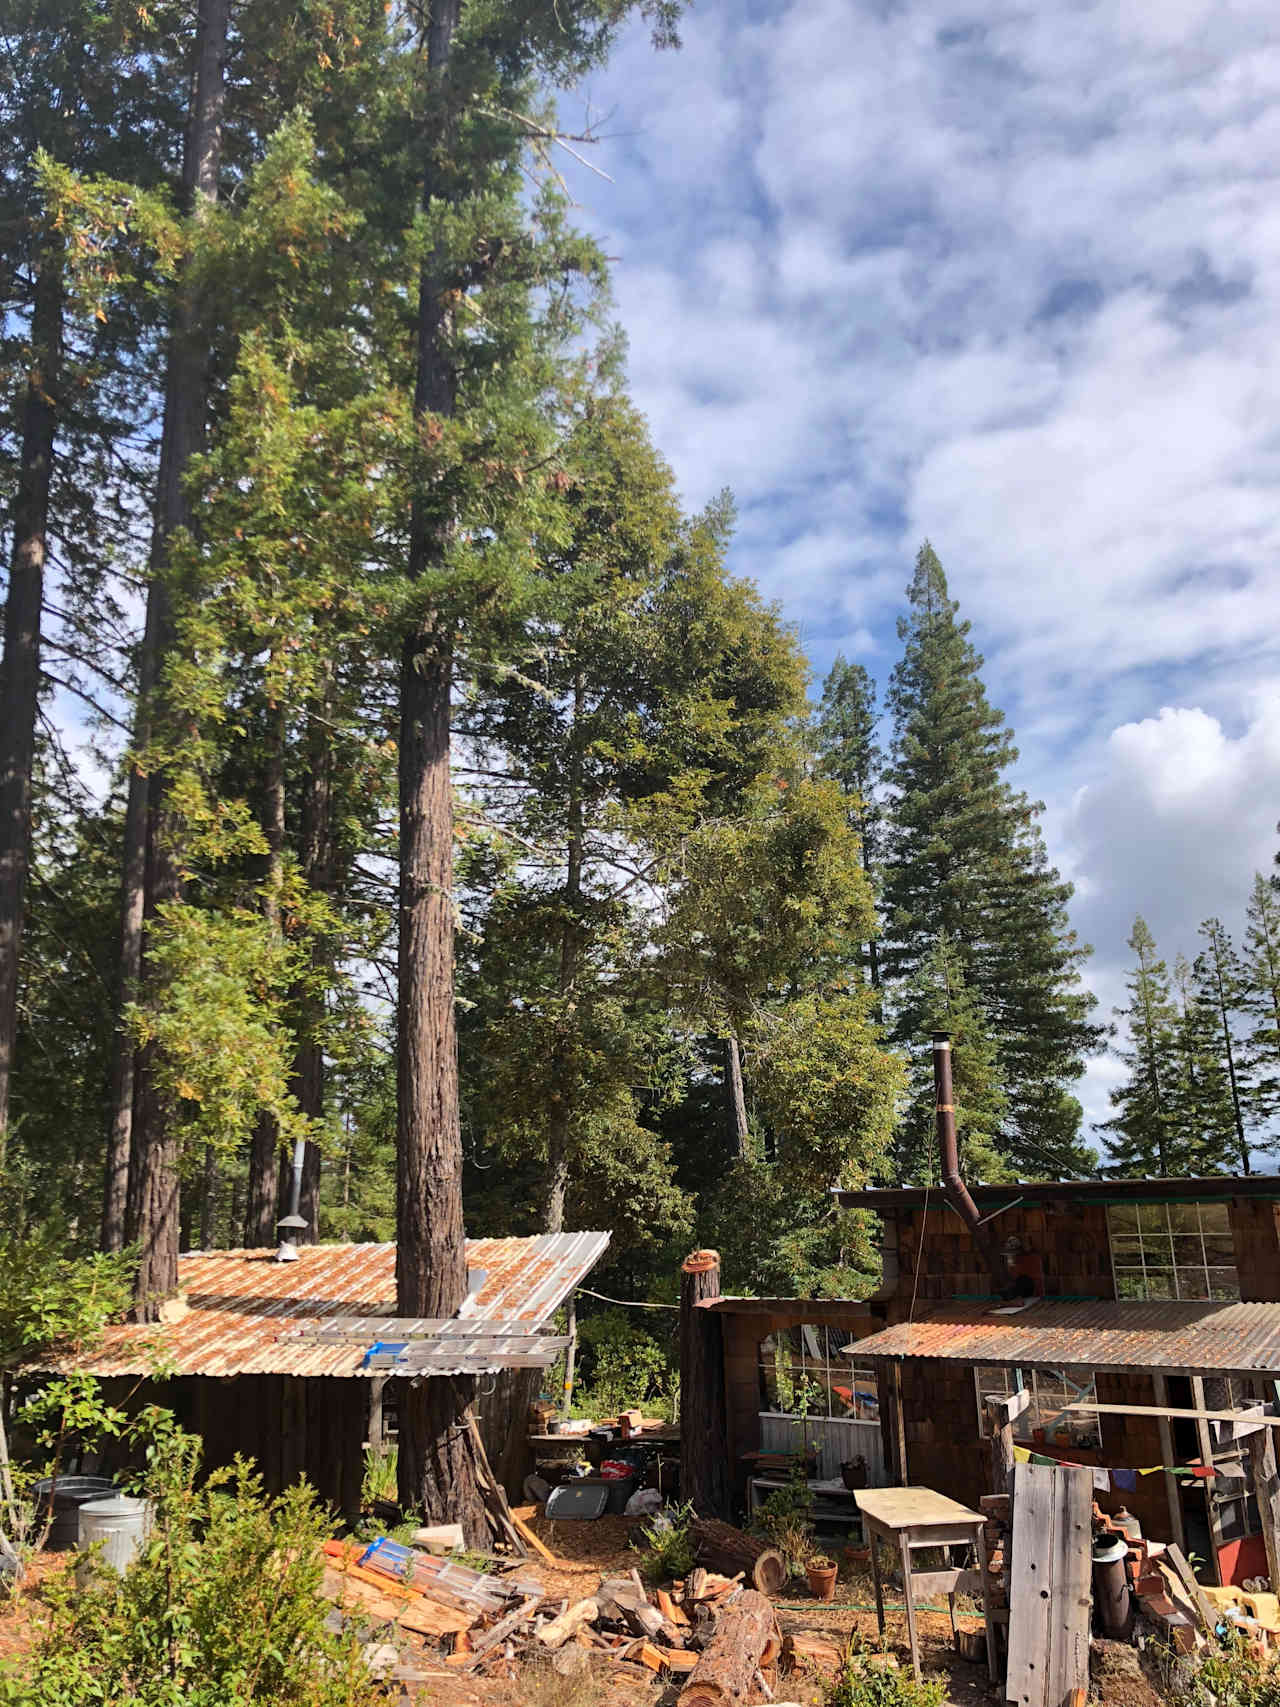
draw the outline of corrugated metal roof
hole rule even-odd
[[[1078,1367],[1106,1373],[1150,1369],[1190,1375],[1280,1373],[1280,1303],[1227,1303],[1160,1301],[1059,1302],[1046,1299],[1010,1315],[993,1314],[993,1307],[947,1306],[853,1342],[858,1359],[929,1359],[1030,1368]]]
[[[1280,1175],[1222,1176],[1134,1179],[1091,1178],[1082,1180],[1028,1181],[988,1184],[969,1182],[968,1188],[976,1204],[987,1209],[1045,1202],[1068,1203],[1222,1201],[1237,1197],[1280,1200]],[[938,1186],[869,1188],[864,1190],[836,1189],[832,1194],[841,1206],[880,1211],[923,1207],[929,1204],[940,1209],[948,1205]]]
[[[300,1245],[298,1262],[278,1264],[270,1250],[198,1252],[179,1257],[179,1300],[170,1308],[177,1319],[146,1328],[113,1325],[92,1355],[67,1361],[67,1366],[102,1376],[147,1374],[200,1375],[279,1374],[340,1377],[374,1373],[360,1368],[368,1342],[320,1340],[316,1329],[323,1322],[345,1317],[389,1318],[395,1307],[395,1244]],[[424,1363],[429,1348],[425,1340],[416,1346],[415,1373],[477,1373],[504,1366],[465,1342],[472,1335],[490,1351],[498,1338],[534,1335],[598,1261],[610,1241],[606,1232],[582,1232],[522,1238],[468,1240],[467,1268],[484,1272],[483,1286],[467,1304],[465,1316],[450,1323],[439,1366]]]

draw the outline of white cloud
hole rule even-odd
[[[1099,950],[1093,979],[1107,1007],[1118,995],[1131,916],[1142,909],[1173,951],[1208,913],[1237,916],[1254,865],[1269,863],[1280,796],[1280,348],[1280,49],[1268,9],[1236,0],[1124,1],[921,0],[907,9],[840,0],[727,0],[689,13],[683,54],[655,56],[638,30],[592,92],[621,136],[601,153],[618,187],[581,182],[590,220],[619,255],[619,306],[632,341],[635,390],[693,503],[730,483],[743,511],[736,561],[795,617],[820,672],[838,645],[886,673],[896,651],[892,624],[918,539],[930,535],[987,657],[987,683],[1018,731],[1023,785],[1046,802],[1051,853],[1079,883],[1075,920]]]

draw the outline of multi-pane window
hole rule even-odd
[[[1024,1444],[1088,1450],[1101,1447],[1100,1418],[1088,1413],[1075,1413],[1067,1407],[1097,1402],[1094,1376],[1088,1370],[1062,1369],[1047,1371],[1028,1370],[1022,1373],[1004,1366],[980,1366],[974,1370],[980,1429],[983,1423],[982,1399],[989,1394],[1009,1396],[1023,1387],[1030,1393],[1030,1404],[1013,1422],[1014,1439]]]
[[[1227,1204],[1195,1203],[1115,1204],[1108,1207],[1109,1236],[1118,1299],[1236,1300],[1240,1297]]]
[[[770,1334],[760,1345],[760,1384],[763,1409],[787,1415],[806,1415],[818,1418],[851,1418],[874,1422],[879,1416],[877,1380],[873,1369],[854,1363],[848,1343],[848,1331],[819,1324],[801,1324]]]

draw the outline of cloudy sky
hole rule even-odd
[[[1236,926],[1252,871],[1270,862],[1280,810],[1280,585],[1274,570],[1280,526],[1280,47],[1269,6],[1228,0],[1022,0],[703,0],[688,17],[680,54],[654,54],[639,27],[585,93],[605,138],[591,156],[614,180],[574,173],[583,218],[615,256],[620,315],[631,339],[633,388],[692,505],[730,485],[741,510],[734,565],[784,605],[820,677],[838,648],[885,680],[897,654],[894,626],[917,543],[931,538],[987,662],[986,681],[1019,736],[1019,782],[1046,803],[1045,830],[1054,860],[1078,885],[1073,922],[1096,949],[1090,978],[1106,1010],[1121,997],[1127,931],[1141,909],[1166,953],[1195,950],[1195,925],[1215,911]],[[1115,1065],[1091,1068],[1085,1104],[1102,1119]]]

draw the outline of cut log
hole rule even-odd
[[[748,1702],[754,1692],[754,1680],[771,1649],[775,1656],[781,1645],[773,1607],[763,1594],[748,1589],[723,1613],[716,1635],[703,1652],[678,1698],[678,1707],[729,1707]]]
[[[786,1636],[784,1647],[787,1658],[794,1667],[816,1670],[833,1674],[838,1671],[842,1662],[842,1650],[837,1644],[821,1634],[810,1632],[792,1632]]]
[[[716,1519],[697,1519],[690,1530],[697,1564],[731,1578],[738,1574],[745,1576],[761,1594],[776,1595],[784,1590],[788,1573],[781,1554],[765,1542]]]
[[[598,1616],[599,1608],[596,1599],[587,1598],[578,1602],[540,1628],[537,1633],[537,1640],[550,1650],[562,1646],[580,1627],[593,1623]]]

